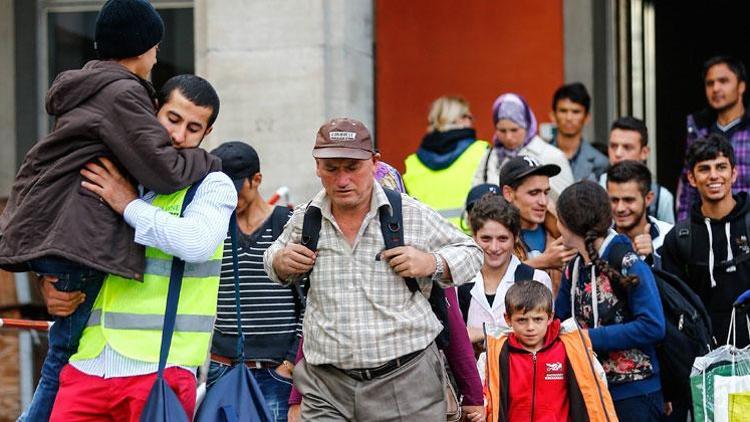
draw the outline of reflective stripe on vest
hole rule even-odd
[[[184,272],[183,277],[209,277],[220,272],[222,259],[211,260],[201,263],[185,263]],[[171,276],[172,259],[146,258],[145,273],[167,277]]]
[[[165,308],[173,257],[155,248],[146,247],[146,265],[143,282],[114,275],[108,275],[95,302],[76,353],[71,357],[71,361],[97,358],[107,344],[123,357],[144,362],[158,363]],[[168,359],[169,364],[188,366],[201,366],[208,352],[216,311],[220,271],[224,242],[221,242],[210,259],[203,263],[186,263],[178,305],[175,330]],[[179,215],[187,188],[170,195],[157,195],[152,204],[174,215]]]
[[[473,177],[488,147],[486,142],[477,140],[462,153],[450,167],[440,170],[433,170],[423,164],[416,154],[411,154],[405,161],[406,170],[403,176],[404,183],[409,194],[413,196],[423,203],[433,208],[457,227],[461,227],[460,223],[467,195],[472,186]]]
[[[162,331],[164,319],[164,314],[136,314],[128,313],[108,312],[104,326],[105,328],[118,329],[127,329],[136,330],[140,329],[149,330],[157,330]],[[211,332],[213,328],[214,316],[194,315],[177,315],[175,325],[175,331],[190,332]],[[92,313],[87,323],[87,327],[101,324],[101,319],[102,313],[101,309],[98,309]]]

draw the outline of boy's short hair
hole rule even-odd
[[[713,133],[704,138],[700,138],[690,145],[686,154],[686,161],[688,165],[688,169],[692,172],[695,166],[698,162],[715,159],[721,156],[727,157],[733,169],[736,164],[736,158],[733,146],[729,140],[723,135],[717,133]]]
[[[506,315],[510,318],[514,314],[519,312],[524,313],[536,310],[541,310],[545,312],[549,315],[552,315],[553,309],[553,299],[551,291],[540,282],[533,280],[524,280],[520,281],[515,281],[505,294],[505,305]]]
[[[607,182],[618,183],[618,184],[627,183],[632,181],[637,183],[642,196],[646,196],[651,189],[652,178],[651,173],[647,166],[639,161],[631,160],[625,160],[611,166],[607,172]]]
[[[552,110],[556,111],[557,104],[560,100],[567,99],[574,103],[582,105],[587,113],[590,111],[591,98],[585,86],[580,82],[575,82],[569,84],[563,85],[556,90],[553,96],[552,106]]]
[[[639,133],[640,137],[640,143],[642,148],[648,145],[648,130],[646,125],[644,121],[640,119],[630,116],[625,116],[619,118],[614,121],[610,129],[610,132],[616,129],[628,131],[634,131]]]
[[[173,92],[177,89],[187,99],[192,103],[198,106],[211,108],[212,112],[207,123],[208,128],[212,126],[218,116],[220,105],[219,97],[212,85],[205,79],[196,75],[186,74],[182,74],[173,77],[166,81],[159,92],[159,99],[160,105],[164,105],[170,98]]]

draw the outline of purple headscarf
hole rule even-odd
[[[397,169],[382,161],[378,161],[376,167],[375,178],[383,187],[392,189],[402,193],[406,193],[402,178]]]
[[[519,150],[528,144],[537,134],[537,122],[534,114],[524,99],[519,95],[512,93],[507,93],[498,97],[493,104],[492,111],[493,124],[496,125],[499,120],[509,120],[526,130],[526,136],[521,147],[515,150],[507,150],[499,141],[496,135],[493,135],[493,140],[500,164],[507,157],[513,157],[517,155]]]

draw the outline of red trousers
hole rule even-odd
[[[60,376],[60,388],[57,394],[50,421],[72,422],[97,420],[137,422],[156,378],[156,373],[129,377],[105,378],[87,375],[68,364],[62,370]],[[175,366],[165,369],[165,379],[176,393],[187,415],[192,420],[196,397],[196,378],[190,371]]]

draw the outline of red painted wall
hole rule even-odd
[[[427,128],[427,116],[431,102],[441,95],[461,95],[469,101],[479,139],[490,140],[492,135],[491,105],[497,96],[506,92],[516,92],[525,97],[532,107],[539,121],[548,121],[552,93],[563,81],[563,29],[562,0],[526,0],[521,2],[505,0],[473,0],[461,1],[439,0],[375,0],[375,18],[376,138],[384,160],[403,171],[403,159],[416,150]]]

